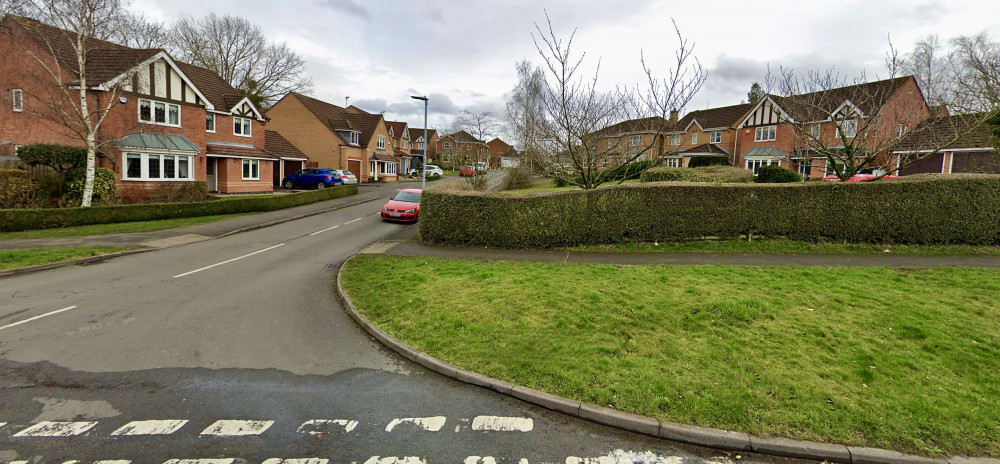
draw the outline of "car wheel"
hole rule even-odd
[[[326,183],[322,182],[318,182],[316,186],[317,189],[322,189],[326,188]]]
[[[284,187],[288,189],[293,189],[294,187],[294,182],[291,180],[286,180],[284,183]]]

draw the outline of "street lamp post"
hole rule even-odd
[[[427,138],[427,111],[429,99],[425,96],[411,96],[411,98],[418,100],[423,100],[425,108],[424,115],[424,149],[423,151],[424,157],[422,165],[422,190],[425,189],[426,179],[426,168],[428,157],[429,142]]]

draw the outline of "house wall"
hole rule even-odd
[[[218,181],[218,187],[220,192],[227,193],[246,193],[269,192],[273,191],[273,186],[272,182],[273,176],[274,162],[261,160],[259,166],[259,180],[243,180],[242,175],[242,159],[230,158],[215,158],[217,163],[216,170]]]
[[[304,106],[299,100],[292,95],[287,95],[267,111],[268,122],[267,129],[278,132],[307,156],[316,167],[334,169],[349,169],[347,159],[349,155],[366,159],[361,155],[354,152],[360,149],[347,146],[345,141],[338,135],[333,132]]]
[[[363,159],[368,160],[372,153],[380,152],[393,155],[392,143],[392,139],[389,135],[388,129],[383,118],[380,120],[367,144],[366,155]],[[383,174],[374,175],[371,171],[370,162],[366,162],[361,164],[364,170],[363,175],[359,178],[359,182],[368,182],[369,180],[377,177],[381,182],[395,182],[399,179],[396,174],[387,175]],[[377,145],[379,135],[385,139],[385,148],[379,149]],[[398,161],[396,167],[398,173],[400,167]]]

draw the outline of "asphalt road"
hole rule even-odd
[[[404,226],[379,221],[380,199],[374,201],[249,232],[114,259],[93,265],[68,267],[0,279],[0,462],[19,461],[46,463],[117,461],[113,463],[227,464],[242,461],[299,464],[412,462],[499,463],[580,462],[604,456],[644,458],[635,462],[724,462],[737,459],[735,454],[683,446],[623,432],[574,419],[432,373],[390,352],[370,338],[342,311],[332,287],[336,267],[348,257],[381,238],[403,230]],[[406,288],[386,288],[387,295],[405,294]],[[314,461],[274,461],[310,458]]]

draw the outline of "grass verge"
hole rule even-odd
[[[926,269],[709,266],[626,266],[490,262],[360,254],[348,263],[343,274],[345,288],[361,312],[392,335],[437,358],[489,376],[577,400],[670,421],[740,431],[763,437],[782,437],[885,448],[931,456],[950,455],[1000,456],[1000,342],[1000,270],[953,268]],[[407,288],[403,299],[390,288]]]
[[[48,248],[20,249],[0,250],[0,270],[8,270],[39,265],[95,256],[129,250],[131,247],[52,247]]]
[[[922,254],[945,255],[1000,255],[1000,247],[990,246],[950,245],[891,245],[834,243],[830,242],[814,243],[790,240],[771,239],[748,241],[739,239],[724,241],[714,241],[710,240],[685,242],[645,243],[630,243],[594,246],[582,246],[569,248],[570,251],[595,252],[657,252],[680,253],[743,253],[766,254]]]
[[[0,240],[13,239],[32,239],[111,234],[148,232],[204,224],[246,215],[251,213],[238,214],[218,215],[207,216],[124,223],[100,224],[72,227],[14,232],[0,232]]]

